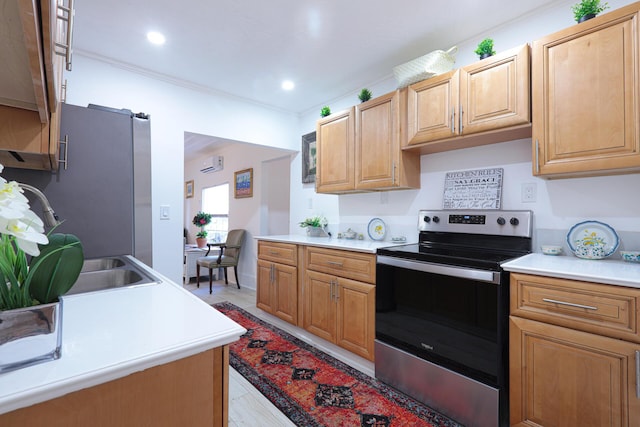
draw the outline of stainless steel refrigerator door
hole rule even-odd
[[[134,158],[141,154],[134,155],[134,127],[131,115],[122,110],[91,108],[62,104],[60,131],[62,136],[68,135],[67,169],[61,168],[55,175],[49,172],[14,169],[5,169],[2,175],[7,179],[31,184],[44,192],[58,216],[63,222],[55,231],[75,234],[82,241],[86,258],[131,254],[137,256],[135,246]],[[137,218],[138,223],[144,223],[151,227],[150,196],[150,158],[147,163],[149,177],[148,190],[140,190],[146,199],[144,204],[149,205],[148,212]],[[150,265],[151,240],[149,231],[148,236],[140,239],[140,244],[148,247],[148,254],[141,260]],[[40,215],[40,205],[27,193],[35,213]]]

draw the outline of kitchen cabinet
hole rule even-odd
[[[6,1],[4,12],[0,18],[3,30],[0,45],[0,57],[9,58],[13,66],[0,68],[0,161],[4,166],[17,168],[49,170],[58,168],[57,158],[59,145],[59,106],[62,101],[63,86],[62,82],[64,61],[56,52],[59,47],[65,48],[66,57],[70,59],[70,26],[73,13],[72,8],[62,5],[62,0],[51,0],[40,2],[26,0]],[[68,69],[72,68],[68,62]]]
[[[376,190],[410,188],[420,188],[420,171],[419,156],[415,153],[402,151],[402,129],[401,120],[406,116],[402,112],[406,110],[406,90],[397,90],[355,106],[355,158],[356,164],[355,190]]]
[[[318,120],[316,128],[316,193],[338,193],[354,191],[355,185],[355,107]]]
[[[516,273],[511,273],[510,359],[510,419],[513,426],[623,426],[640,425],[639,365],[640,361],[640,289]]]
[[[402,146],[404,127],[402,123],[406,109],[406,90],[397,90],[368,101],[350,109],[321,119],[317,123],[317,164],[316,191],[320,193],[342,193],[413,188],[420,188],[420,166],[418,153],[402,151]]]
[[[634,3],[534,41],[532,49],[533,153],[533,174],[542,177],[564,177],[604,175],[640,171],[640,69],[639,60],[640,54],[639,3]]]
[[[67,394],[57,398],[0,415],[0,426],[31,426],[74,427],[89,426],[104,427],[118,425],[167,425],[212,426],[223,427],[228,425],[228,346],[222,346],[189,357],[137,372],[125,377]]]
[[[305,272],[303,288],[304,302],[303,327],[310,332],[369,360],[374,360],[375,318],[375,255],[314,247],[305,247]]]
[[[506,51],[456,70],[408,86],[407,115],[407,128],[408,150],[418,150],[423,154],[476,146],[522,138],[531,137],[530,99],[530,50],[528,44]]]
[[[256,303],[257,307],[270,313],[294,325],[298,325],[298,292],[297,245],[273,242],[258,241],[258,273]]]

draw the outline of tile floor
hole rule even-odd
[[[224,284],[224,279],[213,283],[213,293],[209,294],[208,281],[201,281],[199,289],[193,278],[190,283],[184,285],[184,287],[209,304],[226,301],[230,302],[258,317],[290,333],[300,339],[313,345],[323,351],[359,370],[370,376],[374,376],[374,367],[373,363],[313,335],[302,329],[288,323],[257,308],[255,303],[256,297],[255,291],[247,288],[237,289],[236,285],[230,281],[228,286]],[[238,373],[230,367],[229,408],[229,427],[250,426],[282,427],[295,426],[291,421],[274,406],[256,389]]]

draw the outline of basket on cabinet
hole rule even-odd
[[[437,50],[408,62],[397,66],[392,69],[395,77],[398,82],[398,88],[402,88],[411,84],[452,70],[455,62],[455,55],[457,51],[457,45],[446,51]]]

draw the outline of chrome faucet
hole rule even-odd
[[[48,200],[44,194],[38,189],[28,184],[18,183],[19,186],[25,190],[27,190],[34,194],[39,200],[42,206],[43,210],[43,221],[45,225],[49,227],[53,227],[60,224],[61,222],[56,214],[52,208]]]

